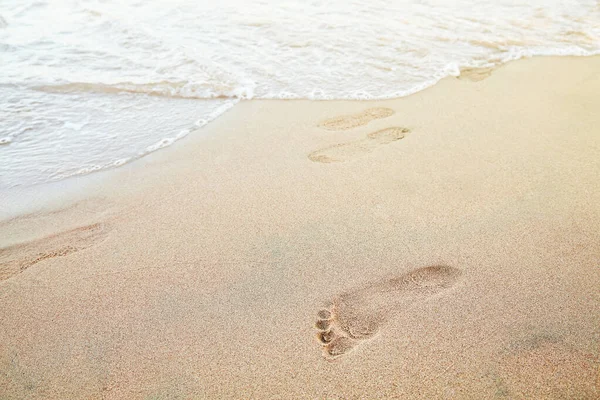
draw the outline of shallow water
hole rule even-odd
[[[600,4],[596,1],[485,1],[428,1],[332,0],[326,1],[222,0],[218,2],[201,2],[189,0],[105,1],[62,0],[3,0],[0,11],[0,187],[35,184],[116,166],[168,145],[226,111],[242,98],[375,99],[404,96],[419,91],[466,67],[489,67],[519,58],[536,55],[591,55],[600,53]]]

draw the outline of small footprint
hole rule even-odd
[[[319,150],[313,152],[308,155],[309,159],[315,162],[327,163],[342,162],[351,160],[365,155],[370,153],[380,145],[388,144],[404,138],[406,133],[410,132],[409,128],[392,127],[371,133],[364,139],[352,142],[344,143],[332,146]]]
[[[387,108],[371,108],[356,114],[342,116],[325,120],[318,125],[324,129],[337,131],[340,130],[346,130],[365,125],[371,121],[377,119],[385,118],[394,114],[394,110]]]
[[[104,239],[107,233],[107,226],[102,223],[95,223],[70,230],[32,241],[3,248],[0,249],[0,282],[10,278],[22,272],[28,268],[38,263],[51,258],[66,256],[89,247]]]
[[[465,68],[460,70],[460,74],[457,78],[461,80],[467,80],[471,81],[476,82],[483,80],[489,77],[493,73],[493,68]]]
[[[447,266],[439,265],[420,268],[394,278],[369,284],[363,287],[336,296],[327,306],[318,312],[315,326],[318,331],[318,338],[323,348],[323,354],[325,358],[330,360],[335,359],[347,353],[361,343],[377,334],[388,319],[396,313],[403,311],[415,302],[424,300],[453,286],[458,280],[462,273],[459,269]]]

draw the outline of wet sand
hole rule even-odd
[[[70,181],[86,186],[75,194],[52,187],[35,189],[43,209],[0,221],[0,398],[115,399],[278,398],[417,398],[600,399],[600,57],[586,58],[536,58],[514,62],[493,71],[470,71],[464,79],[449,78],[429,89],[406,98],[373,102],[247,101],[171,147],[112,171]],[[2,193],[16,208],[15,193]],[[28,203],[31,190],[20,195]]]

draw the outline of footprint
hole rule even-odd
[[[459,269],[447,266],[439,265],[420,268],[393,278],[369,284],[363,287],[343,293],[335,297],[327,306],[318,312],[315,326],[318,331],[318,338],[323,348],[323,356],[330,360],[335,359],[349,352],[355,347],[378,333],[387,320],[396,313],[403,311],[416,301],[422,301],[453,286],[458,280],[462,273]]]
[[[480,81],[487,78],[492,75],[493,68],[465,68],[460,70],[460,74],[457,78],[461,80],[469,80],[475,82]]]
[[[394,110],[387,108],[371,108],[356,114],[342,116],[325,120],[318,125],[324,129],[337,131],[340,130],[345,130],[365,125],[371,121],[377,119],[385,118],[394,114]]]
[[[22,272],[28,268],[38,263],[48,259],[65,256],[92,246],[105,238],[107,231],[107,226],[102,223],[94,223],[96,224],[87,225],[32,241],[21,244],[14,245],[0,249],[0,282],[10,278]]]
[[[371,133],[364,139],[352,142],[344,143],[332,146],[319,150],[313,152],[308,155],[309,159],[315,162],[327,163],[342,162],[363,156],[371,152],[380,145],[388,144],[401,139],[410,131],[408,128],[392,127]]]

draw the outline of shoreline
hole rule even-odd
[[[29,198],[40,189],[50,191],[67,191],[71,193],[79,193],[78,197],[90,187],[96,186],[103,181],[103,176],[109,176],[112,172],[117,171],[124,166],[134,165],[140,160],[161,151],[168,151],[174,144],[186,139],[190,135],[202,135],[206,126],[234,108],[240,103],[249,102],[338,102],[380,103],[393,101],[413,96],[424,91],[429,90],[444,81],[462,80],[476,82],[489,78],[494,72],[510,64],[524,60],[537,59],[565,59],[598,58],[600,54],[588,54],[584,55],[538,55],[530,56],[524,55],[517,59],[502,62],[491,67],[464,67],[460,70],[460,74],[456,76],[449,75],[431,84],[426,85],[422,88],[403,96],[378,99],[240,99],[230,99],[237,102],[231,106],[225,106],[226,110],[216,118],[212,118],[200,126],[190,130],[187,134],[178,139],[174,140],[172,144],[144,154],[132,157],[125,163],[118,166],[105,167],[97,171],[72,175],[63,179],[23,186],[13,186],[0,189],[0,195],[8,204],[20,197],[25,197]],[[0,210],[0,221],[33,211],[37,208],[43,210],[45,205],[38,202],[34,202],[21,209],[8,211]],[[57,202],[66,200],[63,195]],[[201,101],[207,99],[196,99]]]
[[[252,100],[238,103],[232,110],[164,150],[118,168],[29,192],[69,206],[62,210],[38,212],[0,222],[0,315],[4,315],[0,335],[0,395],[37,398],[228,398],[251,397],[342,398],[359,397],[444,398],[502,397],[509,398],[593,398],[600,395],[600,244],[600,135],[600,72],[600,56],[590,57],[537,57],[504,64],[488,77],[476,70],[475,81],[446,78],[428,89],[400,99],[373,101]]]

